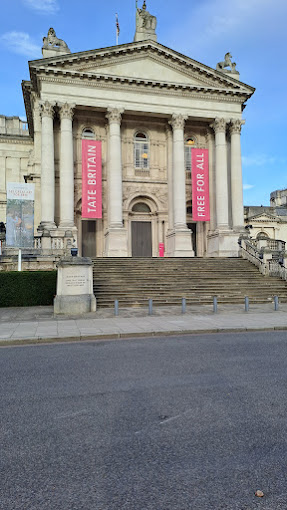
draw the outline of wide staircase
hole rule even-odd
[[[244,303],[244,297],[248,296],[251,303],[263,303],[270,302],[276,294],[281,302],[287,302],[287,283],[278,278],[263,276],[255,266],[246,260],[238,258],[214,258],[210,259],[192,258],[98,258],[93,260],[94,282],[94,291],[99,307],[112,307],[117,299],[121,307],[127,307],[147,305],[148,299],[153,299],[155,305],[171,305],[180,304],[182,298],[186,298],[187,304],[211,304],[215,295],[220,303]]]

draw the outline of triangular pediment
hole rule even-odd
[[[124,59],[108,64],[85,66],[79,69],[80,71],[111,76],[116,76],[126,78],[132,78],[171,83],[197,85],[206,85],[205,81],[191,75],[193,74],[180,71],[166,64],[148,56],[143,55],[138,58],[127,61]]]
[[[254,89],[231,77],[227,74],[221,73],[174,51],[154,41],[143,41],[119,46],[43,59],[36,61],[30,62],[31,77],[43,71],[51,73],[70,73],[75,76],[80,75],[97,79],[101,77],[125,80],[135,80],[147,83],[172,85],[186,87],[196,87],[233,93],[246,95],[246,99],[253,94]]]
[[[254,221],[259,222],[265,222],[263,223],[270,222],[274,222],[279,223],[277,222],[282,222],[282,219],[277,216],[275,216],[271,214],[265,213],[264,213],[248,217],[248,222]]]

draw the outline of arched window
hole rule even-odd
[[[138,132],[135,134],[134,141],[134,167],[137,169],[141,169],[148,170],[149,168],[149,142],[148,138],[146,134],[142,132]]]
[[[269,239],[269,235],[263,231],[262,231],[258,233],[257,232],[256,238],[257,240],[264,239]]]
[[[89,128],[85,128],[82,133],[82,139],[95,139],[95,134],[93,130],[94,129]]]
[[[186,177],[189,181],[191,178],[191,148],[195,147],[196,145],[196,141],[194,137],[188,137],[185,142],[185,163]]]
[[[149,207],[146,203],[141,202],[137,202],[132,208],[132,212],[145,213],[150,213],[151,211]]]

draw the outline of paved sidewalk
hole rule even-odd
[[[279,304],[279,311],[274,311],[274,305],[270,303],[263,305],[250,305],[250,311],[246,313],[243,305],[218,305],[218,313],[214,315],[212,306],[206,305],[187,307],[186,314],[182,315],[180,306],[154,308],[153,315],[148,317],[148,309],[138,308],[120,309],[119,316],[115,318],[113,309],[103,309],[96,312],[79,317],[54,317],[52,307],[0,308],[0,345],[7,345],[11,343],[22,343],[87,340],[92,339],[102,339],[152,335],[169,335],[173,334],[227,331],[242,331],[287,329],[287,304]]]

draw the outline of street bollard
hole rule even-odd
[[[153,300],[151,299],[149,299],[149,305],[148,314],[151,315],[152,315],[153,311]]]
[[[119,314],[119,301],[117,300],[115,300],[114,305],[114,312],[115,316],[118,316]]]
[[[216,313],[217,313],[217,296],[214,296],[213,299],[213,312]]]
[[[186,298],[182,298],[182,314],[185,314],[186,312]]]
[[[278,296],[274,296],[274,310],[277,311],[279,310],[279,301]]]
[[[246,295],[245,300],[245,312],[248,312],[249,310],[249,299]]]

